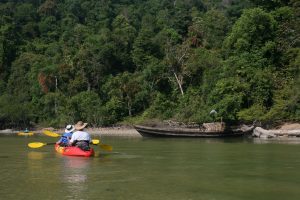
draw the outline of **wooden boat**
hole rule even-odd
[[[253,132],[254,126],[248,126],[244,125],[240,127],[236,128],[231,128],[225,129],[225,128],[221,123],[221,128],[216,129],[216,128],[203,128],[202,127],[196,128],[192,128],[160,127],[155,127],[148,126],[134,125],[134,127],[142,136],[147,137],[196,137],[209,138],[230,137],[237,137],[246,135]],[[207,124],[211,124],[213,123],[209,123]]]

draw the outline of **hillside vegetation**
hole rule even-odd
[[[251,122],[255,120],[270,123],[278,121],[300,121],[300,115],[300,36],[300,3],[296,0],[272,0],[268,1],[248,0],[112,0],[2,0],[0,6],[0,128],[21,127],[37,124],[52,126],[60,126],[80,120],[87,121],[93,126],[107,126],[122,122],[136,123],[151,119],[169,119],[186,122],[195,122],[199,123],[222,119],[228,123]],[[209,112],[214,109],[218,112],[212,116]]]

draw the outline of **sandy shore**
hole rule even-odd
[[[284,130],[291,130],[300,129],[300,123],[287,123],[283,124],[280,128],[279,126],[279,129]]]
[[[134,137],[143,137],[133,128],[115,127],[112,127],[108,128],[87,128],[86,131],[92,135],[109,136],[124,136],[129,137],[127,136]]]
[[[105,128],[88,128],[85,130],[93,136],[115,136],[134,137],[142,137],[134,128],[126,127],[109,127]],[[17,134],[18,132],[22,132],[22,130],[4,129],[6,130],[0,130],[0,134],[4,135],[8,135]],[[56,129],[49,127],[51,128],[44,128],[47,130],[53,131],[53,132],[61,134],[64,132],[64,129]],[[34,131],[29,130],[29,131],[39,135],[40,133],[42,136],[43,129],[39,129],[37,130],[32,130]]]

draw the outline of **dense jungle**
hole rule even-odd
[[[300,121],[300,2],[296,0],[168,0],[0,0],[0,128],[43,126],[52,126],[57,127],[80,120],[87,121],[94,127],[138,123],[148,120],[168,120],[201,123],[221,119],[228,123],[249,123],[255,121],[272,124],[284,121]],[[212,110],[216,111],[211,115]]]

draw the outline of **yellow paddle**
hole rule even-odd
[[[99,144],[100,147],[104,150],[108,151],[112,151],[113,149],[113,147],[109,145],[105,144]]]
[[[96,139],[93,139],[92,142],[93,145],[98,145],[103,149],[107,151],[112,151],[113,150],[112,146],[105,144],[100,144],[100,140]]]
[[[105,144],[100,144],[100,140],[96,139],[93,139],[92,142],[93,145],[98,145],[103,149],[107,151],[112,151],[113,147],[112,149],[112,146]],[[48,130],[44,130],[43,133],[48,136],[53,137],[60,137],[60,135],[54,132]]]
[[[31,142],[33,143],[29,143],[28,146],[28,147],[33,148],[38,148],[42,147],[46,145],[52,145],[56,143],[49,143],[35,142]],[[96,139],[94,139],[93,141],[92,139],[92,144],[96,145],[99,144],[100,141]]]
[[[38,148],[42,147],[46,145],[52,145],[56,143],[47,143],[37,142],[33,142],[31,143],[30,144],[29,142],[28,147],[33,148]]]
[[[107,151],[112,151],[113,147],[112,149],[112,146],[105,144],[100,144],[100,141],[96,139],[93,139],[92,142],[93,145],[98,145],[103,149]],[[52,145],[56,143],[49,143],[35,142],[31,142],[33,143],[29,143],[28,146],[28,147],[33,148],[38,148],[48,145]]]
[[[43,130],[43,133],[48,136],[53,137],[59,137],[62,136],[54,132],[47,130]]]

